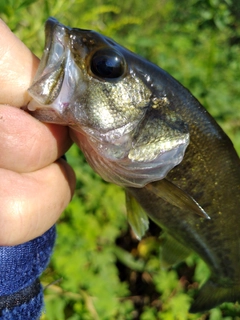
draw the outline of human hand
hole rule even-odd
[[[9,29],[0,19],[0,148],[0,245],[14,245],[28,241],[42,234],[54,224],[71,199],[75,185],[75,176],[70,166],[59,157],[65,153],[72,143],[68,133],[68,127],[42,123],[20,109],[20,107],[26,106],[30,99],[27,91],[34,77],[39,61]]]

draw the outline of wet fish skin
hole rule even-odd
[[[240,275],[239,271],[240,251],[240,216],[239,212],[240,198],[240,164],[238,156],[230,140],[214,120],[187,89],[160,68],[128,51],[111,40],[94,32],[78,29],[66,28],[54,20],[49,20],[46,28],[47,36],[46,45],[48,52],[42,60],[40,68],[30,92],[38,104],[30,107],[33,111],[33,115],[42,120],[72,126],[72,137],[81,148],[90,164],[105,180],[124,186],[146,211],[150,218],[170,234],[175,240],[198,254],[207,264],[211,271],[211,277],[200,290],[191,308],[190,312],[198,312],[210,309],[225,301],[235,301],[240,299]],[[123,66],[123,74],[115,79],[95,77],[88,68],[93,56],[90,52],[105,48],[115,49],[119,58],[123,57],[123,65],[118,67],[118,72]],[[185,195],[194,200],[211,219],[204,219],[193,213],[192,207],[178,206],[171,199],[171,191],[166,198],[164,184],[183,191]],[[141,157],[148,154],[152,143],[156,143],[155,153],[160,152],[167,157],[161,158],[162,166],[146,171],[157,162],[151,159],[131,159],[132,145],[137,148],[139,144],[143,151]],[[64,80],[67,76],[66,61],[70,65],[71,73],[69,90],[63,94],[62,87],[66,91]],[[73,53],[69,61],[56,40],[57,35],[66,47],[67,54]],[[166,143],[172,139],[173,143],[169,148],[159,149],[159,145]],[[112,122],[106,121],[106,115],[118,119]],[[52,57],[51,52],[55,52],[59,50],[57,60]],[[58,100],[64,95],[65,108]],[[118,91],[114,99],[113,87]],[[171,158],[176,157],[176,161],[169,162]],[[151,126],[155,129],[148,133]],[[156,175],[162,170],[161,176]],[[68,44],[71,36],[71,45]],[[45,87],[50,88],[48,93]],[[76,64],[71,64],[72,59]]]
[[[212,129],[208,122],[200,128],[190,125],[190,132],[191,142],[181,163],[169,172],[166,179],[170,181],[190,194],[205,210],[211,219],[202,219],[187,210],[181,210],[162,199],[152,192],[150,186],[158,187],[159,182],[154,182],[141,189],[127,188],[146,211],[151,219],[161,226],[177,240],[198,254],[207,264],[211,271],[211,279],[202,287],[191,308],[190,312],[199,312],[208,310],[226,301],[236,302],[240,297],[240,278],[239,269],[240,241],[239,229],[240,175],[239,159],[233,148],[232,144],[225,135]],[[196,118],[196,113],[192,120]]]
[[[141,187],[149,182],[164,178],[169,170],[182,161],[189,139],[188,127],[170,105],[165,91],[153,86],[152,80],[148,73],[142,74],[141,66],[147,64],[144,60],[120,46],[112,40],[93,31],[68,28],[50,18],[46,23],[46,47],[35,79],[29,90],[34,99],[28,107],[34,116],[43,121],[69,125],[88,139],[78,139],[88,161],[95,171],[107,181],[123,186],[132,186]],[[100,77],[101,69],[113,70],[113,74]],[[117,63],[117,74],[111,65]],[[150,69],[155,67],[150,63],[148,63]]]

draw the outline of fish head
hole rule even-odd
[[[189,135],[188,126],[175,111],[168,97],[166,90],[153,84],[151,73],[147,71],[149,64],[144,60],[118,44],[111,39],[93,31],[66,27],[53,18],[48,18],[45,28],[46,39],[44,53],[32,85],[28,90],[33,99],[28,105],[28,109],[32,115],[42,121],[70,126],[73,140],[79,145],[93,169],[107,181],[123,186],[142,187],[150,182],[163,179],[171,169],[182,161],[186,149],[189,143]]]
[[[66,27],[59,23],[55,19],[51,18],[46,22],[46,42],[44,54],[34,82],[29,91],[35,99],[40,104],[54,109],[57,114],[69,124],[76,125],[89,128],[96,131],[96,135],[107,135],[111,131],[119,130],[121,131],[133,126],[143,117],[151,95],[151,91],[142,84],[128,69],[128,65],[118,45],[109,39],[92,30],[73,29]],[[34,102],[28,107],[34,111]]]

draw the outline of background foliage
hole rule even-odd
[[[134,319],[149,320],[160,319],[169,320],[202,319],[200,320],[240,319],[240,306],[228,303],[203,314],[191,315],[187,312],[194,289],[208,276],[208,270],[201,260],[193,254],[184,262],[168,271],[162,268],[159,258],[159,229],[152,224],[149,234],[140,243],[135,239],[126,222],[123,190],[116,186],[105,183],[90,169],[79,150],[74,145],[66,156],[74,168],[77,176],[76,192],[73,200],[59,221],[57,244],[50,265],[42,277],[42,282],[46,287],[45,291],[46,313],[42,316],[43,320],[81,319],[86,320]],[[110,0],[0,0],[0,16],[30,49],[40,57],[44,47],[44,23],[48,16],[54,16],[66,25],[96,30],[108,36],[113,37],[116,41],[159,65],[188,87],[217,120],[232,139],[238,151],[240,151],[240,106],[240,66],[239,62],[240,50],[240,28],[239,24],[240,10],[239,0],[148,0],[123,0],[119,2]]]

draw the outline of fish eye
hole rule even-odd
[[[125,60],[121,53],[113,49],[109,48],[103,48],[94,53],[91,60],[91,70],[93,74],[99,78],[106,79],[116,79],[120,77],[124,74],[125,70],[126,64]]]

